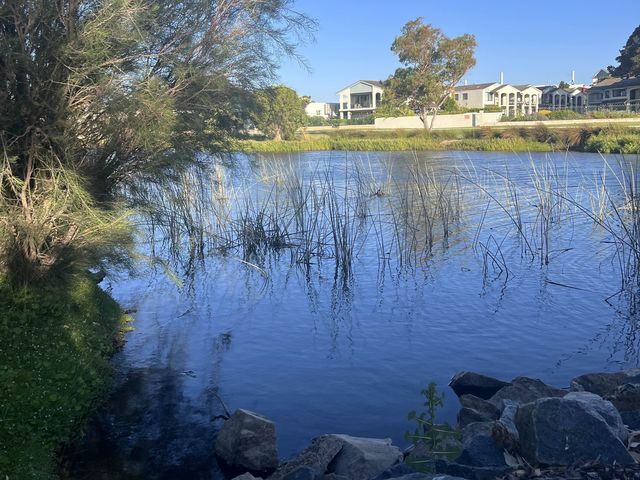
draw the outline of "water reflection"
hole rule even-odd
[[[95,422],[101,439],[77,458],[74,478],[101,478],[91,472],[108,472],[108,461],[132,478],[213,478],[220,474],[211,453],[217,417],[222,411],[218,396],[231,408],[255,409],[276,421],[282,457],[294,453],[315,435],[331,432],[391,438],[402,446],[406,414],[420,402],[419,390],[433,380],[443,387],[455,371],[472,368],[504,378],[527,374],[564,386],[574,374],[638,364],[637,297],[632,287],[605,301],[636,268],[625,234],[628,191],[621,164],[588,154],[547,156],[442,152],[427,154],[370,154],[362,157],[313,152],[293,158],[238,157],[232,173],[214,168],[210,176],[190,177],[207,196],[205,204],[191,199],[192,215],[205,227],[194,236],[205,240],[203,248],[191,248],[189,230],[154,228],[156,254],[166,247],[173,255],[179,282],[148,272],[139,277],[114,280],[113,293],[125,307],[136,306],[136,328],[116,361],[120,378],[112,399]],[[454,419],[456,407],[449,394],[442,416],[446,421]],[[167,231],[182,249],[164,241]]]

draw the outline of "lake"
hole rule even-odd
[[[88,440],[71,459],[72,478],[222,478],[213,458],[214,417],[223,413],[220,397],[230,409],[244,408],[261,413],[276,422],[281,458],[286,458],[305,447],[312,438],[325,432],[389,438],[405,448],[404,432],[412,427],[406,413],[423,408],[420,390],[433,381],[446,396],[439,420],[453,422],[459,405],[447,382],[456,371],[473,370],[508,380],[521,374],[563,387],[576,375],[638,365],[636,247],[638,222],[629,199],[635,192],[637,159],[579,153],[535,154],[457,152],[379,153],[311,152],[294,155],[261,157],[240,155],[199,177],[207,199],[188,206],[207,222],[201,261],[190,261],[194,247],[182,236],[174,237],[173,261],[140,268],[137,275],[114,275],[103,284],[126,309],[135,309],[135,322],[122,351],[115,356],[116,384],[112,398],[94,421]],[[153,249],[145,235],[140,237],[140,251],[148,257],[170,252],[161,229],[155,229]]]

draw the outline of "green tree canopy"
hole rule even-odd
[[[288,140],[293,138],[298,128],[303,126],[306,119],[306,115],[304,109],[306,104],[305,99],[301,97],[293,90],[285,86],[273,86],[257,92],[255,97],[256,105],[256,111],[254,115],[254,122],[257,128],[266,135],[276,140]]]
[[[438,110],[449,96],[455,86],[475,63],[474,53],[476,45],[475,36],[468,34],[453,38],[446,37],[440,29],[424,23],[421,17],[407,23],[393,43],[391,49],[397,55],[404,66],[398,69],[387,81],[387,93],[404,102],[418,114],[426,128],[431,128]],[[431,123],[427,122],[430,114],[432,118]]]
[[[620,55],[615,59],[619,64],[617,67],[609,66],[608,69],[613,76],[626,78],[631,77],[640,76],[640,26],[638,26],[629,37],[624,48],[620,51]]]
[[[311,20],[293,10],[291,0],[0,0],[0,181],[0,271],[15,271],[30,264],[45,270],[87,230],[66,214],[91,206],[103,208],[125,186],[145,179],[155,182],[194,162],[198,153],[224,150],[234,132],[244,126],[247,116],[245,104],[252,91],[272,82],[279,58],[295,54],[295,48],[315,26]],[[61,192],[56,212],[37,213],[48,206],[55,192]]]

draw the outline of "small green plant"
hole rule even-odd
[[[408,420],[415,422],[415,430],[405,432],[405,440],[413,442],[414,449],[407,462],[419,470],[432,471],[436,459],[455,459],[459,453],[459,431],[446,423],[440,424],[436,423],[437,410],[444,406],[444,393],[438,392],[437,385],[431,382],[426,389],[421,390],[421,395],[425,397],[424,405],[427,410],[420,413],[414,411],[408,412]]]

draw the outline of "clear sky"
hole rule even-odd
[[[571,80],[571,71],[575,70],[577,83],[590,83],[592,75],[601,68],[615,63],[615,58],[632,32],[640,23],[640,0],[581,0],[576,1],[538,0],[527,2],[520,0],[453,0],[296,0],[296,9],[316,19],[320,25],[314,43],[301,47],[300,52],[307,60],[311,71],[307,71],[296,62],[286,61],[280,71],[281,82],[297,90],[300,95],[309,95],[316,101],[337,101],[336,91],[360,79],[385,80],[399,65],[389,47],[407,21],[422,15],[425,22],[441,28],[446,35],[455,36],[465,33],[475,34],[478,45],[476,52],[477,65],[465,78],[470,83],[498,81],[500,72],[505,73],[505,82],[517,84],[543,84]]]

